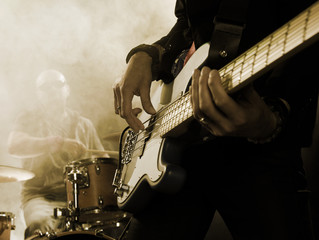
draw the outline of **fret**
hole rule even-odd
[[[233,74],[234,69],[235,61],[232,61],[232,62],[226,65],[225,67],[225,71],[224,76],[221,77],[221,80],[223,88],[227,91],[232,88],[232,84]]]
[[[306,39],[306,35],[308,24],[310,12],[310,8],[307,12],[306,10],[306,17],[303,29],[303,36],[302,34],[303,43]]]
[[[267,63],[270,63],[282,56],[284,53],[286,45],[285,43],[287,38],[288,28],[289,25],[287,24],[271,35],[272,39],[269,50],[268,59],[269,62]]]
[[[266,66],[266,62],[268,50],[268,46],[270,42],[270,38],[267,38],[263,40],[257,45],[257,50],[255,59],[254,60],[253,73],[255,73],[259,71]]]
[[[225,69],[223,66],[223,68],[219,70],[219,73],[222,79],[223,78],[225,77]]]
[[[258,43],[258,48],[257,55],[255,61],[259,61],[260,58],[262,62],[265,65],[267,65],[268,61],[268,57],[270,45],[271,45],[272,37],[273,36],[270,36],[261,41],[259,45]],[[261,57],[258,56],[261,55]]]
[[[290,29],[290,23],[288,22],[285,27],[286,27],[286,30],[284,38],[284,44],[283,53],[285,54],[287,50],[286,51],[287,41],[288,33]]]
[[[314,35],[314,34],[318,33],[319,11],[319,5],[317,5],[310,9],[310,12],[307,26],[308,25],[306,33],[305,38],[308,39]]]
[[[235,63],[234,66],[233,74],[232,79],[232,87],[234,87],[240,84],[241,83],[242,71],[243,68],[245,55],[243,55],[238,58],[237,58]]]
[[[238,75],[239,73],[239,77],[242,70],[244,62],[244,56],[240,56],[240,57],[236,59],[234,66],[233,75]]]
[[[170,131],[192,116],[192,107],[190,101],[190,95],[187,93],[177,100],[168,106],[164,114],[164,116],[162,116],[162,120],[161,124],[159,128],[160,135],[163,136]]]
[[[227,78],[232,77],[234,65],[234,62],[232,62],[228,64],[225,66],[225,78]]]
[[[290,28],[287,37],[286,53],[287,52],[293,49],[297,46],[304,42],[304,38],[303,40],[304,33],[305,21],[307,17],[307,12],[305,12],[301,14],[296,18],[290,21]]]
[[[247,51],[244,64],[243,63],[242,79],[246,79],[252,76],[253,72],[253,68],[256,52],[257,48],[256,46]]]

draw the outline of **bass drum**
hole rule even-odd
[[[101,236],[98,236],[94,233],[96,232],[84,231],[71,231],[67,232],[61,232],[53,234],[46,234],[43,236],[38,235],[32,236],[26,239],[27,240],[48,240],[52,239],[65,240],[75,240],[73,239],[80,240],[100,240],[104,239],[111,240],[115,240],[115,239],[105,235]]]

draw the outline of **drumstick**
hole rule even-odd
[[[92,149],[88,149],[85,151],[93,153],[108,153],[109,151],[102,150]]]
[[[91,149],[87,149],[86,151],[91,153],[102,154],[109,154],[111,156],[118,156],[119,152],[117,151],[111,151],[107,150],[109,151],[103,150]]]

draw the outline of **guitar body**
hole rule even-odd
[[[145,206],[154,192],[175,193],[180,190],[183,185],[186,175],[185,171],[179,165],[181,152],[183,148],[183,144],[177,137],[187,132],[188,128],[193,116],[190,95],[187,90],[194,69],[203,64],[208,57],[210,44],[207,43],[198,48],[172,83],[159,85],[152,95],[152,102],[158,112],[153,117],[144,112],[140,116],[141,121],[145,123],[145,129],[137,134],[128,129],[124,145],[120,150],[120,163],[115,175],[113,183],[117,197],[118,206],[125,211],[136,212]],[[319,2],[317,1],[290,21],[223,67],[218,70],[225,91],[229,94],[236,92],[254,81],[276,65],[319,40]]]
[[[137,134],[133,137],[127,136],[123,148],[119,150],[122,152],[122,166],[118,170],[115,177],[114,184],[116,188],[118,207],[126,211],[136,212],[145,206],[154,192],[175,193],[180,190],[183,185],[186,175],[185,170],[179,166],[181,152],[184,147],[182,143],[173,136],[164,138],[158,133],[158,129],[161,124],[162,114],[154,115],[148,122],[150,115],[143,111],[139,118],[142,122],[146,122],[145,126],[145,130]],[[160,83],[156,89],[152,89],[152,102],[158,112],[174,100],[184,94],[190,81],[193,70],[199,66],[208,57],[209,44],[207,43],[197,50],[174,81],[169,84]],[[128,135],[133,134],[131,131]]]

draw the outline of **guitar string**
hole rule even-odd
[[[226,90],[229,86],[227,79],[229,79],[228,78],[224,76],[232,75],[233,77],[231,78],[236,79],[238,74],[234,74],[234,65],[236,64],[235,62],[223,67],[226,68],[225,72],[223,75],[222,79],[226,79],[223,83],[222,81],[222,85]],[[253,65],[248,65],[245,70],[243,67],[243,71],[245,71],[253,66],[255,66],[250,70],[253,71],[262,64],[266,64],[268,58],[264,58],[266,59],[261,59],[262,61],[256,60]],[[258,45],[256,46],[255,55],[257,55],[264,51],[264,49],[268,49],[271,44],[271,41],[262,48],[257,48],[260,46]],[[162,117],[158,118],[148,126],[147,126],[145,131],[147,131],[147,128],[151,128],[154,126],[153,125],[157,124],[159,120],[160,120],[167,115],[171,113],[169,110],[168,114],[162,116]],[[238,85],[242,79],[241,80],[238,76],[238,81],[232,80],[232,87],[234,84]],[[174,105],[175,102],[173,102],[166,107],[161,109],[161,111],[165,110]],[[279,51],[281,52],[282,46],[278,46],[272,50],[276,49],[275,54]],[[152,117],[145,122],[143,123],[145,124],[150,121],[151,121]],[[168,122],[175,118],[175,116],[174,116],[170,119],[166,121]],[[145,138],[141,138],[140,140],[142,141],[148,137],[147,135]],[[137,134],[137,138],[140,134],[143,134],[143,132]],[[283,33],[279,36],[281,36],[285,35],[285,33]],[[182,98],[180,98],[175,101],[181,100],[180,99]],[[151,135],[153,131],[150,131]],[[271,40],[266,40],[269,41]]]
[[[162,132],[156,131],[156,134],[153,133],[156,128],[156,127],[147,133],[134,144],[137,145],[142,141],[143,141],[149,137],[151,135],[153,135],[153,137],[156,137],[162,134],[160,133]],[[171,111],[169,111],[162,116],[157,119],[147,127],[153,126],[155,124],[165,116],[166,116],[172,113],[176,108],[172,108]],[[190,107],[187,108],[187,107],[188,104],[186,104],[184,109],[179,113],[181,113],[185,114],[186,111],[186,113],[192,108]],[[184,97],[185,98],[190,93],[188,92],[181,97],[177,99],[174,103]],[[167,122],[171,121],[174,118],[176,118],[176,114],[175,116],[171,117]],[[142,145],[139,147],[134,149],[133,154],[135,150],[138,150],[144,146]],[[146,132],[144,129],[143,131],[136,135],[138,139],[138,135],[143,134],[141,133]],[[171,106],[174,104],[172,103],[173,104],[168,104]],[[185,120],[184,118],[183,120]]]
[[[131,152],[133,157],[136,157],[133,154],[143,148],[144,148],[144,145],[142,144],[136,148]],[[158,131],[156,131],[154,135],[153,131],[152,131],[148,134],[152,134],[152,137],[155,138],[161,135],[162,134]],[[149,137],[146,133],[147,136],[144,136],[144,138],[142,138],[138,141],[137,141],[135,145],[139,145],[137,144]],[[149,147],[153,145],[152,144],[148,144]],[[188,110],[183,110],[186,111]]]
[[[140,132],[136,134],[137,139],[138,138],[140,134],[144,134],[144,138],[138,139],[140,140],[135,143],[138,143],[139,141],[143,141],[150,136],[146,136],[148,135],[143,133],[143,132],[147,132],[148,127],[149,128],[152,128],[161,120],[165,117],[172,113],[173,109],[174,111],[173,105],[177,102],[181,100],[183,98],[188,97],[186,96],[190,93],[188,92],[185,93],[185,94],[171,103],[167,105],[163,108],[161,110],[162,113],[165,110],[170,110],[169,108],[171,107],[171,111],[165,111],[167,112],[163,115],[155,119],[155,121],[151,122],[151,124],[146,127],[145,128],[145,129]],[[146,124],[146,123],[151,121],[152,119],[152,117],[146,121],[142,124]],[[169,122],[176,116],[174,116],[167,120],[167,122]],[[150,132],[149,130],[149,134],[153,134],[154,129],[153,128]],[[159,115],[157,112],[156,115]]]
[[[229,87],[229,82],[227,76],[231,75],[232,85],[236,84],[236,87],[241,81],[242,80],[240,76],[237,78],[238,74],[234,74],[234,70],[236,62],[236,61],[234,61],[224,67],[220,70],[220,72],[225,71],[222,77],[222,85],[224,89],[228,89]],[[248,71],[246,70],[251,68],[251,73],[252,72],[261,64],[265,64],[266,59],[262,59],[262,62],[258,61],[259,60],[252,62],[254,63],[246,66],[247,67],[242,67],[242,73]],[[256,45],[254,52],[255,57],[256,59],[256,55],[261,54],[259,53],[265,50],[263,49],[268,49],[268,51],[271,44],[270,40],[267,39],[263,41],[268,41],[270,42],[261,48],[258,47],[262,44],[260,44]],[[152,128],[154,124],[157,124],[159,120],[160,120],[172,112],[170,111],[169,110],[168,114],[162,116],[162,117],[158,118],[148,126],[145,128]],[[166,108],[161,109],[161,111],[165,110],[170,107],[174,105],[175,102],[180,100],[183,97],[181,97],[167,106]],[[136,144],[140,141],[144,141],[145,139],[149,137],[146,133],[145,137],[140,139],[136,143]],[[281,46],[277,47],[272,50],[276,49],[276,52],[280,51],[282,47]],[[240,61],[236,60],[243,66],[244,64],[243,59],[238,60]],[[166,121],[168,122],[173,121],[171,120],[177,117],[175,116],[174,116]],[[143,131],[137,134],[137,138],[140,134],[144,134],[145,133],[143,132],[148,130],[143,130]],[[151,121],[152,117],[144,123],[145,124],[150,121]],[[148,133],[151,134],[153,133],[153,130]],[[286,33],[282,33],[280,36],[284,35]],[[238,58],[243,58],[243,55]],[[237,79],[237,81],[235,80],[233,79]],[[186,94],[182,96],[186,96]]]
[[[140,137],[138,136],[144,133],[142,132],[147,132],[147,129],[150,128],[155,127],[153,126],[159,122],[159,120],[160,120],[167,116],[172,112],[170,111],[167,112],[163,115],[157,118],[154,119],[156,120],[152,122],[151,121],[154,116],[151,117],[144,122],[143,121],[143,125],[146,125],[147,122],[151,122],[151,123],[151,124],[147,126],[141,131],[135,134],[135,137]],[[189,93],[190,92],[186,92],[184,95],[178,98],[171,103],[168,104],[159,110],[155,115],[155,116],[158,115],[165,110],[169,109],[171,107],[177,102],[184,97],[186,97]],[[148,136],[144,137],[146,138],[141,138],[140,141],[141,141],[145,140]],[[153,133],[153,130],[152,130],[148,132],[151,134]],[[170,120],[173,118],[169,119]],[[137,141],[136,143],[138,143]]]
[[[269,60],[269,51],[273,55],[280,52],[280,56],[275,57],[274,61],[284,55],[286,53],[282,50],[287,46],[285,39],[280,45],[277,43],[275,48],[271,48],[273,43],[272,39],[274,35],[278,38],[284,36],[286,37],[289,32],[297,31],[297,34],[300,35],[299,30],[300,32],[300,25],[307,19],[302,19],[300,23],[292,27],[288,28],[286,27],[291,23],[289,22],[285,25],[272,34],[267,38],[264,41],[270,42],[261,48],[257,48],[262,44],[260,43],[255,46],[255,51],[254,55],[256,60],[256,55],[259,56],[262,51],[267,48],[268,50],[266,55],[264,53],[258,60],[253,62],[253,64],[248,65],[248,70],[252,66],[251,72],[254,72],[255,69],[261,65],[268,65],[267,63]],[[237,86],[242,80],[240,76],[237,78],[237,75],[242,75],[245,70],[243,57],[246,58],[242,55],[237,58],[243,58],[239,62],[242,70],[238,74],[234,74],[234,70],[236,61],[230,63],[221,69],[220,72],[225,71],[223,75],[223,79],[228,79],[224,76],[232,75],[232,79],[239,79],[236,81],[232,81],[232,87],[238,81]],[[181,97],[161,109],[157,114],[167,109],[173,105],[177,101],[186,96],[188,92]],[[148,126],[145,128],[151,128],[160,120],[164,117],[171,113],[171,111],[158,118]],[[144,138],[139,139],[135,144],[137,144],[141,141],[143,141],[147,138],[154,132],[153,128],[149,133],[144,135]],[[224,81],[222,84],[224,88],[229,87],[228,81]],[[308,28],[309,30],[310,23],[308,27],[304,27],[302,34],[304,35]],[[298,40],[293,40],[289,42],[295,44],[293,45],[298,45]],[[177,116],[175,115],[166,121],[169,122]],[[277,34],[285,28],[287,28],[280,35],[276,35]],[[152,117],[143,123],[144,124],[152,120]],[[142,130],[144,131],[138,133],[137,137],[145,131],[147,130]],[[307,38],[302,38],[302,44],[306,39]],[[154,135],[154,137],[159,135],[161,133]],[[308,11],[307,20],[309,16],[309,12]],[[266,56],[264,60],[263,56]],[[314,34],[309,35],[313,36]]]
[[[277,56],[272,62],[281,57],[285,53],[284,48],[289,45],[293,44],[293,48],[294,47],[299,44],[298,40],[294,35],[302,35],[302,42],[305,41],[303,36],[307,33],[311,36],[315,35],[308,30],[313,26],[307,20],[310,13],[308,11],[308,15],[304,19],[300,18],[297,20],[299,20],[295,25],[291,25],[292,20],[256,45],[251,48],[254,53],[250,58],[254,56],[257,57],[250,72],[254,72],[257,68],[263,67],[259,65],[266,65],[273,55]],[[235,80],[239,74],[238,78],[240,81],[242,75],[244,75],[245,70],[243,66],[243,60],[247,54],[248,50],[246,53],[240,56],[232,62],[223,68],[226,68],[224,76],[230,74],[230,72],[233,72],[235,65],[238,61],[242,65],[241,69],[237,75],[233,74]],[[287,44],[286,38],[288,34],[294,34],[288,37],[293,39]],[[267,48],[269,49],[266,54],[259,54]],[[268,42],[264,47],[260,48],[260,45],[265,42]],[[314,21],[318,16],[314,15],[316,16],[312,16],[311,20]],[[275,35],[276,41],[272,40]],[[281,40],[285,40],[281,43],[280,42]],[[286,37],[282,39],[282,36]],[[280,53],[280,56],[277,54]]]

